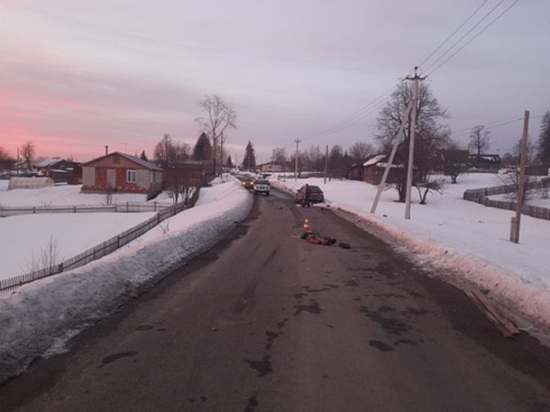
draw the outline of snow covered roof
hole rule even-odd
[[[154,171],[160,171],[164,170],[155,164],[148,161],[142,159],[138,157],[119,152],[113,152],[87,162],[83,163],[82,166],[87,166],[92,164],[99,160],[116,155],[123,157],[130,161],[139,165],[146,169]]]
[[[363,162],[363,166],[367,166],[374,165],[378,163],[387,157],[387,155],[385,154],[380,154],[374,156],[369,159],[364,163]]]
[[[41,161],[35,165],[38,168],[46,168],[56,164],[65,159],[60,158],[56,157],[58,158],[48,158]]]

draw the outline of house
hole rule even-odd
[[[374,156],[373,156],[365,161],[362,166],[362,180],[373,185],[378,185],[381,181],[387,164],[386,159],[388,159],[388,155],[384,154],[379,154]],[[399,182],[402,178],[404,172],[403,165],[398,165],[392,164],[387,178],[386,183],[392,183]]]
[[[40,161],[34,165],[34,168],[38,170],[42,175],[49,177],[53,179],[55,183],[66,183],[70,181],[75,179],[74,173],[75,171],[75,162],[68,160],[60,158],[49,158]]]
[[[262,164],[258,166],[261,172],[266,172],[270,173],[281,172],[283,171],[283,166],[275,163],[274,162],[270,162],[268,163]]]
[[[164,166],[163,170],[162,185],[162,189],[168,189],[175,186],[192,187],[200,187],[207,184],[207,171],[210,164],[209,161],[196,161],[188,160],[188,161],[171,164]]]
[[[82,192],[104,192],[113,191],[131,193],[146,193],[161,189],[163,170],[156,165],[141,158],[118,152],[111,153],[82,164]]]
[[[501,157],[497,154],[482,154],[480,155],[471,155],[468,157],[468,161],[473,168],[478,170],[475,171],[482,171],[497,172],[501,167]]]

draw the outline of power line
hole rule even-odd
[[[476,28],[486,19],[498,8],[503,4],[505,0],[500,0],[500,2],[498,3],[475,24],[464,34],[451,46],[433,62],[423,71],[427,71],[431,68],[447,55],[450,52],[467,36]]]
[[[489,125],[484,125],[485,128],[490,129],[501,127],[510,124],[521,121],[523,120],[523,116],[515,119]],[[463,131],[459,131],[458,134],[454,134],[453,137],[460,137],[469,135],[471,132],[471,128],[469,129],[463,129]]]
[[[485,0],[464,22],[460,25],[459,26],[456,30],[442,42],[432,53],[419,64],[420,67],[425,63],[436,53],[462,28],[467,22],[471,20],[471,18],[490,0]]]
[[[381,100],[394,90],[396,86],[386,91],[382,94],[354,113],[341,121],[334,124],[323,130],[319,132],[308,135],[303,137],[302,139],[311,139],[309,138],[328,136],[356,123],[373,112],[378,109],[379,105],[379,101]]]
[[[433,73],[457,54],[475,39],[480,35],[487,29],[504,15],[508,11],[516,4],[520,1],[516,0],[481,30],[456,51],[441,63],[434,69],[428,75],[434,74]],[[429,67],[433,66],[434,63]]]
[[[394,86],[366,105],[351,115],[321,131],[303,137],[302,139],[311,139],[311,138],[328,136],[348,127],[358,122],[362,119],[376,111],[380,106],[380,101],[394,90],[398,86]],[[433,62],[431,63],[425,71],[429,70],[449,53],[464,39],[503,4],[506,0],[501,0],[451,46]],[[499,19],[520,0],[516,0],[478,32],[457,50],[432,70],[428,75],[432,74],[457,54]],[[457,33],[485,6],[488,0],[485,0],[467,19],[454,30],[452,34],[445,39],[421,64],[426,63],[430,59]],[[519,120],[514,120],[495,125],[489,127],[497,127],[514,122]]]

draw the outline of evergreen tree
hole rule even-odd
[[[144,150],[141,153],[140,158],[145,161],[148,161],[148,159]]]
[[[243,159],[242,166],[243,169],[252,170],[254,170],[256,166],[256,162],[254,150],[252,143],[249,141],[246,147],[245,151],[245,155]]]
[[[550,111],[547,111],[542,118],[537,146],[537,159],[541,164],[546,165],[550,165]]]
[[[227,159],[226,164],[225,166],[229,168],[232,168],[233,166],[233,162],[231,156],[229,155]]]
[[[192,154],[193,159],[198,161],[203,160],[211,160],[212,150],[212,146],[209,139],[207,135],[203,132],[199,137],[195,146],[193,149],[193,156]]]

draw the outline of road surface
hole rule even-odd
[[[324,209],[296,207],[288,196],[274,190],[270,197],[258,196],[251,216],[215,247],[165,279],[152,290],[122,307],[118,312],[72,340],[70,353],[34,363],[28,372],[0,387],[0,411],[362,411],[550,411],[550,351],[525,334],[513,340],[504,339],[459,290],[431,278],[395,254],[388,246]],[[350,245],[351,249],[310,244],[299,237],[305,216],[313,228]]]

